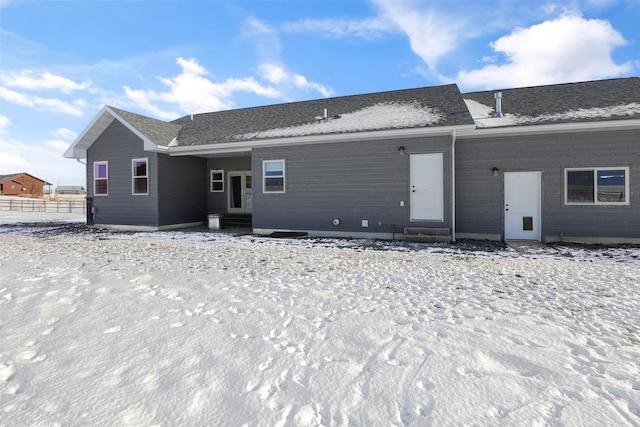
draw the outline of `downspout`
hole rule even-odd
[[[452,140],[451,145],[451,183],[452,181],[451,196],[452,199],[451,204],[451,228],[452,242],[456,242],[456,193],[455,188],[456,182],[455,155],[456,131],[454,128],[451,132],[451,136]]]

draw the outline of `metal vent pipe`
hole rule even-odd
[[[502,92],[496,92],[494,95],[496,100],[495,115],[496,118],[500,118],[503,117],[502,106]]]

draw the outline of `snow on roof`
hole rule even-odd
[[[391,129],[411,128],[437,124],[444,120],[445,116],[435,108],[421,106],[418,102],[402,103],[380,103],[349,113],[342,114],[339,116],[324,118],[315,122],[282,128],[269,129],[262,131],[237,135],[233,137],[240,140],[276,138],[338,133],[357,132],[361,131]]]
[[[519,115],[503,112],[503,117],[493,117],[494,107],[485,105],[473,100],[465,99],[465,102],[478,128],[486,128],[493,127],[510,126],[522,124],[533,124],[545,122],[560,122],[585,119],[602,119],[617,116],[632,116],[637,115],[640,111],[640,103],[633,103],[603,107],[599,107],[568,110],[562,113],[544,114],[536,116]]]

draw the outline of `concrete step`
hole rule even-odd
[[[223,226],[229,228],[252,228],[252,216],[247,214],[224,214],[223,221]]]
[[[450,243],[452,238],[450,229],[441,227],[404,227],[404,241],[410,242],[431,243]]]

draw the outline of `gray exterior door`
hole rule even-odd
[[[535,172],[504,172],[504,195],[505,227],[504,232],[505,240],[541,240],[541,172],[533,171]]]
[[[443,153],[434,153],[432,154],[412,154],[410,157],[410,209],[411,221],[444,221],[444,194],[443,161]]]
[[[229,185],[228,192],[228,213],[232,213],[247,214],[252,212],[252,201],[253,197],[252,188],[252,173],[249,171],[234,171],[228,173],[228,181]]]

